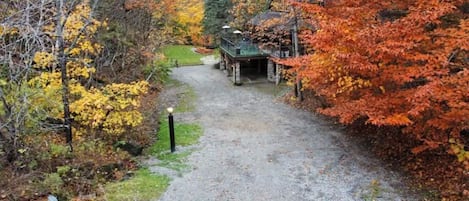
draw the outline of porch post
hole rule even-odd
[[[228,59],[230,58],[225,57],[225,70],[224,68],[223,73],[224,71],[227,77],[231,76],[232,71],[233,69],[233,65],[232,60]]]
[[[233,82],[235,85],[239,85],[241,84],[240,71],[240,62],[238,61],[236,61],[234,66],[233,69]]]
[[[276,68],[275,82],[277,86],[278,85],[279,85],[281,81],[281,77],[282,65],[278,64],[275,64]]]
[[[220,63],[220,70],[222,70],[226,69],[226,59],[224,54],[222,54],[220,58],[221,58]]]
[[[274,82],[274,66],[273,66],[274,64],[272,60],[268,60],[267,69],[267,77],[268,81]]]

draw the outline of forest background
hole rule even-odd
[[[0,1],[0,171],[1,181],[0,199],[21,200],[37,199],[52,193],[64,199],[83,199],[84,195],[99,196],[105,192],[99,190],[102,184],[126,178],[129,171],[138,168],[138,161],[131,155],[138,155],[156,140],[155,131],[158,121],[156,98],[167,78],[174,61],[162,54],[160,49],[171,44],[187,44],[204,47],[216,47],[222,25],[253,32],[260,45],[268,46],[289,33],[276,34],[270,23],[254,28],[248,25],[249,20],[258,14],[267,10],[282,12],[301,20],[308,25],[298,27],[303,56],[277,61],[289,67],[285,72],[291,84],[301,82],[306,98],[304,102],[293,104],[334,117],[359,135],[369,139],[376,153],[419,179],[419,183],[438,190],[438,197],[445,199],[461,199],[468,196],[469,156],[469,43],[469,2],[461,0],[445,1],[351,1],[339,0],[333,1],[233,0],[116,0],[57,0],[19,1]]]

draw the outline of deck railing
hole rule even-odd
[[[248,41],[245,41],[241,39],[240,38],[238,42],[234,42],[232,41],[237,41],[236,39],[232,39],[224,38],[225,37],[221,38],[221,48],[226,52],[235,57],[242,57],[257,56],[266,55],[258,48],[257,44],[252,43]]]
[[[282,58],[287,58],[291,56],[289,51],[288,50],[286,51],[274,50],[276,51],[273,51],[269,54],[273,57]]]

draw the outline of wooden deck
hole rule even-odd
[[[237,40],[232,39],[223,37],[222,39],[221,37],[221,43],[220,50],[228,55],[232,58],[236,60],[255,59],[264,59],[268,57],[269,55],[263,52],[259,49],[257,44],[246,41],[241,39]]]

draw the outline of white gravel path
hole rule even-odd
[[[242,86],[234,86],[223,73],[209,65],[178,68],[172,72],[172,77],[193,87],[198,97],[196,101],[196,111],[188,113],[175,113],[175,121],[188,121],[198,123],[205,129],[197,150],[187,159],[192,170],[179,177],[174,177],[168,189],[160,199],[162,201],[225,201],[229,200],[242,201],[314,201],[318,200],[331,201],[365,200],[373,195],[372,190],[377,189],[378,195],[374,200],[419,200],[409,193],[399,174],[384,168],[382,164],[371,156],[362,148],[354,144],[334,125],[308,112],[298,110],[275,100],[274,96],[258,91],[260,84],[246,84]],[[374,181],[378,181],[377,185],[370,185]]]

